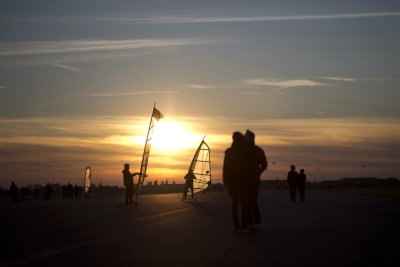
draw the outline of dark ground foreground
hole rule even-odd
[[[233,232],[230,215],[230,202],[226,192],[201,194],[196,202],[180,202],[180,194],[141,196],[139,207],[119,206],[123,198],[97,198],[74,200],[33,201],[15,205],[4,203],[0,204],[1,249],[0,266],[192,266],[399,266],[400,258],[400,199],[359,196],[325,192],[307,191],[307,203],[289,204],[287,191],[262,191],[260,196],[265,230],[258,232],[237,234]]]

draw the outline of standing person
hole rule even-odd
[[[243,227],[246,222],[245,221],[247,217],[247,206],[244,202],[244,190],[247,164],[246,163],[246,157],[247,147],[244,138],[243,134],[239,132],[234,132],[232,137],[233,141],[231,147],[226,150],[224,159],[223,168],[223,181],[226,186],[228,186],[229,194],[232,200],[232,207],[231,209],[233,222],[234,226],[234,230],[238,232],[244,232],[249,231]],[[240,208],[241,210],[241,214],[242,226],[239,220]]]
[[[299,174],[298,177],[298,187],[300,195],[300,199],[302,203],[303,202],[305,201],[305,189],[306,175],[304,169],[301,169]]]
[[[10,186],[10,192],[12,200],[12,202],[13,204],[17,202],[18,198],[18,188],[14,182],[13,180]]]
[[[38,200],[40,195],[40,191],[39,187],[36,187],[34,191],[35,200]]]
[[[125,204],[133,204],[133,192],[134,184],[133,177],[139,173],[135,173],[131,174],[129,169],[130,167],[130,166],[127,162],[125,165],[124,163],[124,168],[122,172],[123,174],[123,179],[124,185],[126,189],[125,202]]]
[[[290,203],[295,203],[296,201],[296,185],[298,177],[298,173],[294,170],[296,169],[295,165],[291,165],[290,168],[292,169],[288,172],[287,179],[289,187],[290,201]]]
[[[25,201],[26,199],[26,195],[28,194],[29,190],[23,186],[20,191],[21,191],[21,195],[22,201]]]
[[[249,223],[251,226],[254,222],[255,226],[254,229],[260,229],[261,219],[261,215],[258,202],[258,198],[260,183],[261,174],[267,169],[268,165],[267,159],[263,149],[255,144],[255,135],[252,131],[247,130],[244,136],[248,146],[248,150],[249,168],[247,173],[249,177],[248,178],[249,185],[246,196],[248,200],[249,208]]]
[[[53,190],[48,182],[44,188],[45,198],[46,199],[51,199],[51,196],[53,192]]]
[[[187,174],[184,176],[185,182],[185,184],[183,196],[181,200],[185,200],[187,196],[188,191],[190,188],[192,197],[192,199],[194,199],[193,182],[194,179],[196,179],[196,176],[194,175],[192,170],[189,170]]]

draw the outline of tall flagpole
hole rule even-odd
[[[138,200],[142,186],[143,186],[144,180],[146,176],[148,161],[150,153],[152,137],[154,129],[154,124],[153,119],[155,107],[156,103],[154,103],[148,130],[142,158],[139,176],[138,182],[138,186],[135,199],[135,205],[138,205]]]

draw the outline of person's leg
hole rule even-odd
[[[293,201],[296,202],[297,188],[296,184],[294,184],[293,187]]]
[[[193,183],[190,184],[191,196],[193,200],[194,198],[194,194]]]
[[[186,199],[188,190],[189,188],[186,182],[185,184],[183,196],[183,199]]]
[[[261,215],[259,206],[258,202],[258,198],[260,181],[257,181],[254,188],[253,194],[253,201],[252,210],[254,218],[254,223],[257,224],[261,224]]]
[[[289,190],[290,202],[294,201],[293,200],[292,184],[290,182],[288,186],[289,188]]]
[[[232,205],[232,210],[231,208],[233,222],[234,226],[236,229],[240,228],[239,215],[239,195],[237,192],[233,192],[231,193]]]
[[[253,187],[249,185],[249,188],[241,193],[240,198],[241,216],[242,222],[242,226],[245,227],[252,227],[253,225],[253,214],[252,210],[253,206],[253,199],[254,201],[253,194]]]

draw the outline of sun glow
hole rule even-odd
[[[152,146],[153,148],[162,150],[170,152],[176,150],[180,150],[196,146],[199,141],[199,136],[195,134],[189,132],[186,128],[179,124],[170,120],[161,120],[156,123],[153,137]]]

